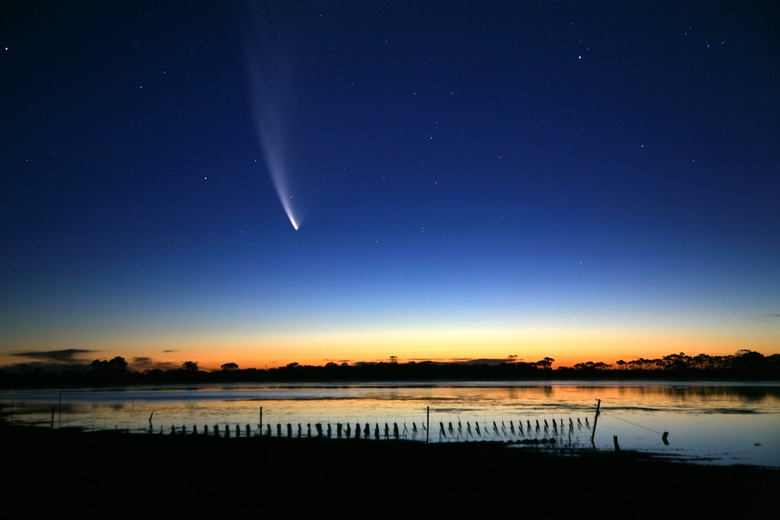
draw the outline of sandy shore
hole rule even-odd
[[[172,517],[218,515],[226,517],[309,518],[330,516],[372,518],[460,518],[476,515],[489,518],[582,516],[648,518],[682,514],[716,518],[748,514],[761,518],[780,518],[780,506],[776,496],[780,486],[780,471],[741,466],[704,466],[655,460],[632,453],[587,453],[574,457],[545,453],[493,443],[435,444],[383,441],[248,438],[232,439],[185,435],[133,435],[111,432],[88,433],[0,427],[3,455],[2,488],[6,510],[20,509],[27,514],[78,514],[84,517]]]

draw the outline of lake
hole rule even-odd
[[[357,384],[320,383],[154,386],[69,390],[20,390],[0,392],[0,403],[7,421],[50,427],[79,427],[92,430],[119,429],[135,432],[187,433],[229,429],[232,437],[238,424],[241,435],[258,433],[288,436],[317,435],[317,425],[336,438],[341,423],[343,436],[354,436],[358,424],[364,436],[367,424],[370,438],[394,438],[397,425],[399,438],[435,442],[452,442],[496,440],[517,442],[519,447],[538,442],[550,449],[582,449],[615,450],[613,437],[617,436],[620,448],[710,464],[744,464],[780,467],[780,382],[559,382],[512,382],[361,383]],[[661,436],[668,431],[667,444]]]

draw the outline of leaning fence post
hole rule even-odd
[[[600,412],[600,406],[601,400],[597,398],[597,406],[591,438],[591,443],[594,448],[595,448],[595,444],[594,440],[597,422]]]

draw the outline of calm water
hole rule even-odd
[[[355,424],[370,424],[372,438],[379,427],[380,438],[385,438],[385,423],[391,434],[396,423],[401,437],[425,441],[426,410],[430,407],[430,442],[493,440],[555,439],[557,447],[590,448],[598,400],[602,400],[593,442],[598,450],[613,450],[613,436],[618,436],[620,448],[695,459],[703,463],[767,465],[780,468],[780,383],[638,383],[616,382],[471,383],[369,384],[316,384],[134,387],[91,390],[0,392],[0,402],[7,417],[14,422],[60,427],[75,426],[91,429],[123,429],[135,432],[149,432],[150,424],[154,432],[197,428],[202,434],[204,427],[240,427],[242,436],[248,424],[252,434],[257,434],[262,420],[262,431],[277,435],[277,424],[286,436],[288,423],[296,437],[299,425],[305,437],[310,426],[315,435],[315,424],[331,425],[336,436],[336,424],[350,425],[354,434]],[[662,440],[662,432],[669,432],[668,446]]]

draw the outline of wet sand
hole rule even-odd
[[[2,427],[2,489],[6,511],[21,510],[20,516],[77,514],[83,517],[206,517],[326,518],[457,518],[561,517],[565,516],[655,518],[669,515],[722,518],[748,514],[758,518],[780,518],[780,506],[776,496],[780,486],[780,471],[746,466],[708,466],[658,460],[631,452],[585,453],[575,457],[544,453],[526,448],[510,448],[498,443],[426,444],[394,441],[254,438],[229,439],[188,435],[132,435],[114,432],[53,431],[45,429]]]

